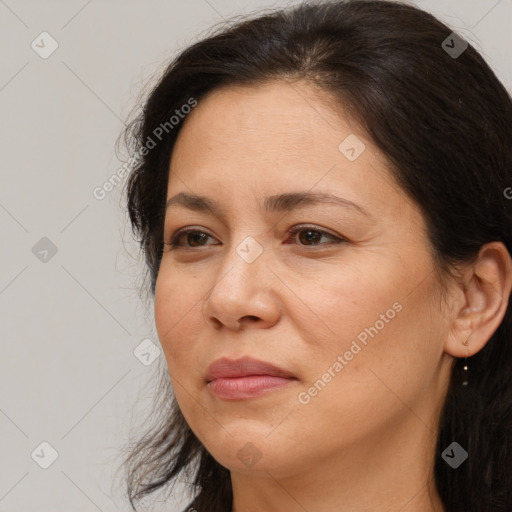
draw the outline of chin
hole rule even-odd
[[[289,474],[297,464],[290,456],[295,447],[282,442],[282,437],[269,435],[273,428],[262,429],[261,424],[251,426],[247,420],[240,419],[239,423],[234,421],[231,425],[226,425],[226,429],[233,435],[229,435],[220,425],[214,435],[210,429],[203,443],[208,451],[221,465],[234,472],[254,475],[259,473],[268,477],[269,473],[273,476]],[[285,434],[284,439],[289,438],[284,431],[281,435]]]

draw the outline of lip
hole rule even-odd
[[[289,372],[272,364],[247,357],[236,359],[220,358],[213,362],[208,369],[206,379],[207,384],[212,393],[219,398],[226,400],[242,400],[256,397],[282,387],[297,379]]]
[[[227,358],[221,358],[216,360],[209,366],[206,377],[207,382],[222,378],[232,378],[252,376],[262,376],[262,375],[286,378],[293,378],[292,374],[272,364],[246,356],[235,360]]]

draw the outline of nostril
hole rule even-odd
[[[222,322],[218,319],[216,317],[212,317],[211,320],[214,325],[215,328],[220,328],[222,326]]]

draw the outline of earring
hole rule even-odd
[[[466,357],[464,362],[463,369],[463,375],[462,386],[466,386],[468,385],[469,373],[469,368],[467,363],[467,359]],[[465,346],[469,346],[468,345],[469,336],[466,341],[462,344]]]
[[[465,358],[465,362],[463,368],[463,377],[462,386],[466,386],[468,385],[469,369],[467,363],[467,358]]]

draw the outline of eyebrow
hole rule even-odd
[[[308,206],[314,206],[327,203],[346,208],[352,209],[368,217],[372,217],[363,207],[347,199],[339,197],[331,193],[325,192],[291,192],[266,197],[262,203],[262,208],[268,212],[287,212]],[[213,200],[203,196],[181,192],[168,199],[166,203],[166,211],[173,206],[180,205],[189,209],[200,212],[210,212],[217,216],[227,218],[227,212],[218,204]]]

